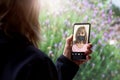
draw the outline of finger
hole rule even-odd
[[[86,60],[82,60],[72,61],[74,62],[78,65],[82,64],[90,60],[91,58],[92,57],[88,55],[87,57],[86,55]]]
[[[86,59],[85,61],[84,59],[82,63],[84,63],[90,60],[91,58],[92,57],[88,55],[87,54]]]
[[[76,61],[72,61],[78,65],[85,63],[85,61],[78,60]]]
[[[90,43],[88,43],[87,48],[88,49],[92,48],[92,44]]]
[[[91,54],[92,52],[92,50],[88,50],[84,53],[87,55]]]
[[[69,44],[71,44],[73,37],[73,35],[69,36],[66,40],[66,43]]]
[[[87,61],[91,59],[91,56],[87,55],[86,58]]]
[[[73,40],[73,35],[69,36],[66,40],[66,43],[65,47],[67,48],[71,48],[72,38]]]

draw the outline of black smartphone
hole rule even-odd
[[[84,48],[85,44],[90,42],[90,32],[91,24],[89,23],[75,23],[73,26],[73,35],[72,48],[71,59],[74,60],[86,60],[86,56],[84,52]]]

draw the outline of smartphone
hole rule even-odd
[[[73,35],[72,48],[71,59],[74,60],[86,60],[86,56],[84,50],[84,48],[85,44],[90,42],[90,32],[91,24],[89,23],[75,23],[73,26]]]

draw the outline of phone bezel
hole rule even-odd
[[[71,55],[71,59],[74,60],[78,60],[79,62],[79,60],[83,61],[86,60],[86,54],[85,56],[84,52],[74,52],[72,51]],[[73,28],[73,38],[74,36],[74,26],[77,25],[89,25],[89,29],[88,38],[88,43],[90,43],[90,36],[91,24],[89,23],[74,23]],[[72,41],[72,46],[73,44],[73,39]],[[78,55],[78,54],[82,54],[83,55]]]

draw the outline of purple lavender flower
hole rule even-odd
[[[95,5],[92,4],[90,8],[93,9],[95,8]]]
[[[70,21],[66,19],[64,22],[64,23],[66,27],[70,27],[71,25]]]
[[[102,13],[102,18],[105,18],[106,16],[106,15],[103,11]]]
[[[108,37],[105,37],[103,38],[104,42],[108,42]]]
[[[98,12],[98,11],[99,10],[95,9],[94,8],[93,17],[97,17],[96,16]]]
[[[94,44],[94,46],[92,48],[93,51],[95,51],[97,47],[97,44]]]
[[[102,8],[100,7],[103,7],[103,5],[104,4],[100,3],[99,2],[98,7]]]
[[[103,35],[102,40],[103,38],[104,42],[108,42],[108,37],[109,39],[108,35],[110,35],[106,32],[104,32]]]
[[[59,42],[59,49],[63,48],[62,47],[62,42]]]
[[[98,44],[102,45],[100,44],[102,44],[102,40],[99,39],[98,42]]]
[[[112,38],[114,34],[113,30],[112,32],[111,30],[108,34],[108,38]]]
[[[76,10],[76,5],[72,4],[71,8],[72,10]]]
[[[66,31],[65,31],[62,36],[64,37],[62,38],[66,38],[68,36],[68,32]]]
[[[85,13],[85,9],[82,8],[81,11],[81,13]]]
[[[84,21],[87,21],[89,17],[87,15],[84,17]]]
[[[99,33],[101,31],[101,27],[98,27],[97,31],[98,30]]]
[[[90,6],[90,5],[87,0],[83,0],[82,3],[85,7],[85,8],[89,8]]]
[[[55,48],[58,48],[58,44],[56,42],[54,45]]]
[[[113,12],[111,8],[109,11],[109,15],[112,16],[113,14]]]
[[[49,27],[50,23],[50,20],[48,19],[44,22],[45,26]]]
[[[103,22],[102,21],[101,26],[105,26],[105,22]],[[102,17],[103,17],[103,16],[102,15]]]
[[[112,21],[112,19],[110,15],[108,18],[108,23],[109,25]]]
[[[96,36],[95,32],[91,32],[91,36],[94,38],[96,38]]]

